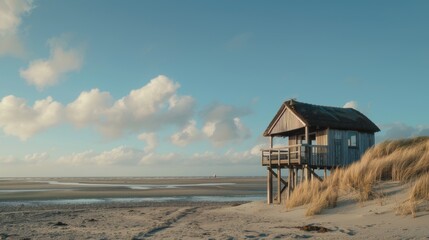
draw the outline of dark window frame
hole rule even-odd
[[[358,132],[356,131],[348,131],[347,136],[347,144],[349,148],[358,148]],[[354,136],[354,140],[353,142],[353,138]]]

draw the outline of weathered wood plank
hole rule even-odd
[[[269,166],[267,169],[268,170],[267,173],[267,204],[272,204],[273,202],[273,192],[272,175],[272,170]]]
[[[277,168],[277,195],[278,193],[277,197],[277,201],[280,205],[281,201],[281,182],[282,184],[281,179],[282,181],[281,174],[281,168],[279,168],[281,167]]]

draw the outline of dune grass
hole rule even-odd
[[[354,163],[346,168],[336,170],[322,182],[316,181],[304,182],[297,187],[286,204],[287,208],[291,208],[304,205],[308,205],[306,215],[310,216],[319,213],[324,209],[330,207],[335,207],[340,196],[353,193],[357,201],[362,202],[372,199],[380,195],[375,188],[376,184],[382,181],[398,181],[404,184],[411,184],[412,188],[406,201],[406,204],[402,204],[398,212],[402,214],[415,214],[420,204],[429,200],[429,137],[415,137],[417,138],[386,141],[381,143],[370,149],[363,155],[360,161]]]

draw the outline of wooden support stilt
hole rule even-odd
[[[267,204],[272,204],[273,202],[273,192],[272,175],[272,170],[269,166],[267,169]]]
[[[292,172],[291,177],[292,177],[291,181],[292,185],[291,184],[292,188],[292,192],[294,190],[296,185],[295,178],[296,173],[295,172],[295,168],[292,167],[292,169],[291,174]]]
[[[304,168],[302,165],[301,170],[301,180],[300,181],[301,183],[304,182],[304,178],[305,180],[304,175]]]
[[[289,172],[288,181],[289,185],[288,183],[288,188],[287,199],[291,199],[290,198],[292,191],[292,184],[291,186],[292,178],[292,170],[289,166]]]
[[[294,170],[296,170],[295,177],[295,183],[294,181],[295,185],[294,187],[297,187],[295,186],[299,184],[299,168],[298,167]]]
[[[303,165],[303,169],[304,181],[308,181],[308,175],[307,166],[305,165]]]
[[[311,169],[309,165],[306,165],[306,179],[307,181],[311,181]]]
[[[307,179],[305,167],[305,165],[303,165],[302,168],[302,175],[303,181],[306,181]]]
[[[277,169],[277,200],[278,204],[281,204],[281,182],[282,184],[281,179],[282,181],[281,176],[281,169],[279,166]]]

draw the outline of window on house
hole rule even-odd
[[[351,147],[357,147],[357,132],[351,131],[349,131],[348,134],[348,146]]]

